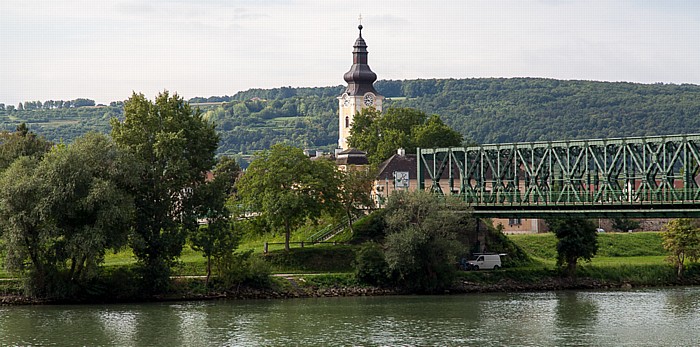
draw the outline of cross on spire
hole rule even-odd
[[[362,16],[360,12],[358,19],[359,23],[359,25],[362,25]]]

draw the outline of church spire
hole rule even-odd
[[[353,47],[353,63],[349,71],[344,74],[344,80],[349,84],[345,92],[351,96],[358,95],[362,95],[368,92],[378,94],[374,88],[373,83],[377,78],[376,74],[372,72],[368,64],[368,53],[366,43],[362,36],[362,31],[363,27],[361,23],[358,27],[359,31],[359,35]]]

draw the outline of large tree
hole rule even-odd
[[[141,94],[134,94],[124,103],[124,120],[112,119],[112,136],[120,148],[132,156],[132,163],[137,169],[138,182],[132,187],[136,208],[136,215],[131,245],[142,266],[148,290],[161,290],[169,283],[170,267],[181,252],[188,231],[196,228],[195,192],[204,182],[206,172],[212,168],[215,162],[214,156],[218,143],[218,138],[213,125],[203,120],[199,109],[193,109],[179,96],[170,94],[166,91],[158,95],[153,103]]]
[[[678,277],[682,277],[684,271],[686,259],[693,261],[700,259],[700,228],[696,220],[685,218],[671,220],[665,227],[662,235],[663,239],[663,245],[666,250],[670,252],[668,259],[676,268]]]
[[[132,217],[133,203],[125,188],[131,176],[127,171],[129,167],[110,139],[103,135],[91,133],[68,146],[63,145],[55,147],[40,160],[24,156],[17,160],[5,171],[0,179],[0,223],[4,232],[3,236],[8,252],[5,264],[13,271],[29,270],[30,287],[35,295],[65,295],[68,287],[59,284],[63,281],[79,284],[95,277],[97,266],[102,262],[106,249],[117,249],[126,244],[129,225]]]
[[[598,249],[596,226],[588,219],[571,217],[573,218],[565,218],[551,219],[547,221],[550,230],[554,232],[558,239],[557,248],[558,257],[556,262],[560,266],[566,266],[567,273],[572,276],[576,274],[578,260],[590,261],[595,255]]]
[[[389,268],[397,278],[399,284],[413,290],[432,292],[440,290],[450,285],[454,277],[458,254],[466,252],[467,246],[460,241],[462,235],[474,229],[473,219],[468,207],[458,199],[450,197],[442,197],[423,191],[408,192],[399,191],[389,197],[385,213],[386,225],[388,232],[385,241],[385,257]]]
[[[415,152],[417,147],[443,147],[458,146],[462,144],[462,135],[445,125],[436,114],[428,118],[424,112],[409,108],[388,108],[384,114],[372,108],[363,110],[355,116],[348,140],[349,146],[368,152],[368,157],[372,163],[376,164],[388,158],[400,148],[404,148],[408,153]]]
[[[274,228],[283,230],[285,235],[285,249],[289,250],[290,233],[309,219],[316,219],[325,211],[336,213],[340,207],[339,200],[340,174],[334,163],[327,160],[310,160],[301,149],[282,144],[276,144],[256,156],[237,185],[238,195],[249,212],[258,213]]]

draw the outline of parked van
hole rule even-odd
[[[506,254],[476,254],[476,259],[468,261],[466,265],[466,270],[494,269],[494,270],[498,269],[502,266],[501,261],[501,256]]]

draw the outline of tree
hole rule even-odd
[[[207,268],[206,285],[208,285],[212,270],[212,263],[216,264],[219,275],[222,275],[222,261],[233,254],[239,243],[239,234],[235,233],[230,211],[226,206],[226,201],[231,194],[236,180],[240,172],[240,168],[235,160],[225,156],[220,158],[213,172],[214,177],[198,190],[199,208],[198,215],[206,221],[205,225],[199,226],[190,236],[190,241],[193,249],[201,252],[207,261]]]
[[[676,267],[678,278],[683,276],[686,259],[693,261],[700,259],[700,229],[696,220],[685,218],[671,220],[665,227],[665,231],[662,235],[664,248],[671,253],[667,259]]]
[[[94,277],[107,249],[117,249],[126,244],[129,225],[133,209],[132,200],[124,188],[131,175],[122,170],[128,167],[114,145],[106,136],[93,133],[77,140],[70,146],[56,146],[40,160],[36,158],[20,157],[5,171],[0,179],[0,220],[8,253],[6,260],[8,268],[16,272],[29,271],[30,287],[35,295],[61,296],[70,294],[67,283],[77,284],[84,283]]]
[[[342,206],[342,211],[348,219],[348,227],[353,232],[352,221],[354,216],[361,210],[373,207],[374,203],[371,194],[375,177],[374,170],[358,167],[350,165],[346,171],[340,171],[342,185],[339,194],[339,200]]]
[[[391,156],[399,148],[404,148],[408,153],[415,152],[417,147],[442,147],[459,146],[462,142],[462,135],[446,126],[436,114],[427,119],[426,114],[419,110],[408,108],[390,108],[383,114],[372,108],[363,110],[355,116],[348,140],[349,146],[368,152],[368,157],[372,163],[377,164]]]
[[[20,123],[17,127],[15,132],[0,132],[0,172],[8,167],[13,161],[22,156],[34,157],[39,159],[51,148],[52,143],[30,131],[25,123]]]
[[[339,172],[333,162],[326,160],[311,161],[301,149],[282,144],[277,144],[257,155],[237,184],[238,196],[249,211],[259,213],[273,228],[285,230],[285,249],[289,250],[290,233],[308,220],[316,220],[324,211],[335,213],[339,208],[338,196],[341,183]]]
[[[598,249],[596,226],[589,220],[581,218],[560,218],[558,219],[552,219],[547,221],[550,229],[558,237],[557,250],[558,255],[557,262],[557,266],[566,266],[567,273],[571,276],[575,275],[578,261],[581,259],[589,262],[595,255]]]
[[[385,242],[385,257],[389,268],[397,278],[398,284],[413,290],[434,292],[449,286],[454,278],[457,256],[465,251],[467,247],[459,241],[459,235],[474,229],[472,214],[463,202],[451,197],[442,198],[428,192],[420,191],[410,192],[400,191],[390,196],[387,204],[385,217],[388,230]]]
[[[417,126],[412,131],[416,147],[427,148],[458,146],[462,144],[463,138],[461,134],[443,123],[439,116],[433,114],[425,123]]]
[[[214,155],[218,144],[218,137],[213,126],[202,119],[200,110],[194,110],[176,94],[172,96],[166,91],[157,96],[153,103],[140,94],[134,94],[124,103],[124,120],[112,119],[112,136],[119,147],[132,157],[133,164],[137,169],[138,182],[130,188],[135,199],[136,215],[131,245],[144,270],[144,283],[149,290],[163,290],[169,283],[170,267],[181,252],[187,232],[197,228],[195,198],[196,190],[204,184],[205,174],[215,163]]]

